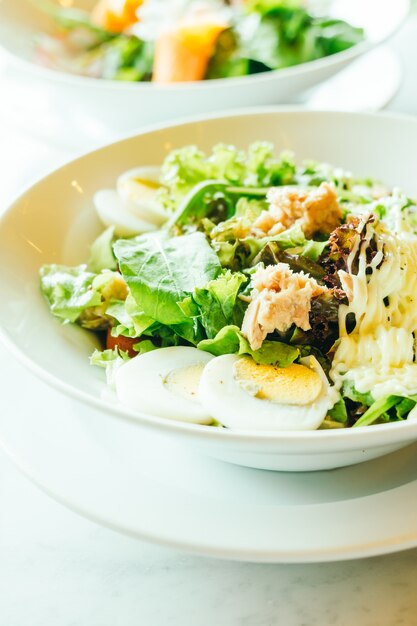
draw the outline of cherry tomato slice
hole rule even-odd
[[[106,340],[106,348],[112,350],[117,347],[120,350],[127,353],[129,357],[133,357],[137,355],[137,351],[132,347],[141,341],[141,338],[133,338],[127,337],[120,335],[114,338],[111,333],[111,328],[108,328]]]

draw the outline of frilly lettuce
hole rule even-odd
[[[127,361],[130,360],[129,355],[125,352],[116,347],[115,349],[95,350],[90,357],[90,364],[101,368],[105,369],[107,382],[110,386],[114,386],[114,380],[116,371]],[[155,345],[149,340],[145,340],[137,343],[133,346],[139,355],[157,349]]]
[[[121,365],[129,359],[128,354],[116,348],[112,349],[100,350],[95,350],[90,357],[90,364],[101,368],[105,369],[107,384],[114,387],[114,380],[115,374]]]
[[[208,235],[214,249],[217,253],[222,267],[237,271],[245,268],[259,261],[264,261],[267,256],[272,258],[265,264],[276,263],[280,261],[271,257],[271,253],[274,249],[280,251],[288,251],[299,258],[311,261],[315,263],[328,245],[328,241],[307,240],[299,222],[288,229],[277,235],[271,236],[256,237],[252,235],[248,235],[252,222],[250,217],[242,217],[234,217],[212,228]],[[249,206],[254,207],[258,201],[249,200]],[[303,265],[307,266],[306,260]],[[321,275],[325,275],[322,270]],[[308,267],[304,268],[309,271]]]
[[[130,293],[129,293],[125,301],[113,301],[107,310],[107,315],[113,318],[118,323],[112,329],[112,336],[124,335],[132,338],[139,337],[145,333],[152,335],[152,331],[158,328],[159,324],[153,319],[143,313]]]
[[[107,270],[98,274],[88,271],[87,265],[81,265],[74,267],[53,264],[41,266],[40,275],[41,290],[48,302],[51,312],[65,323],[76,322],[89,329],[100,330],[107,328],[109,324],[107,313],[108,307],[115,301],[125,298],[127,293],[127,288],[119,273]]]
[[[86,265],[81,265],[74,267],[70,267],[54,264],[41,266],[40,275],[41,290],[49,304],[51,312],[65,322],[76,322],[84,310],[93,307],[100,305],[102,300],[100,293],[91,286],[96,274],[88,271]]]
[[[214,280],[208,282],[204,288],[197,288],[194,292],[193,299],[198,308],[198,317],[209,339],[215,337],[220,330],[224,327],[231,324],[241,324],[243,316],[242,309],[239,305],[238,296],[241,287],[248,281],[247,277],[240,273],[234,273],[227,271]]]
[[[274,157],[273,146],[267,142],[258,142],[251,145],[246,152],[229,145],[221,144],[214,147],[210,156],[206,154],[193,145],[172,151],[164,161],[161,178],[162,187],[159,193],[160,201],[169,209],[174,212],[178,209],[179,204],[195,185],[204,181],[215,181],[233,186],[266,187],[273,185],[288,184],[293,181],[296,169],[292,155],[285,153],[278,157]]]

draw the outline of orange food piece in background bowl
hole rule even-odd
[[[200,21],[188,20],[180,23],[160,36],[156,43],[153,73],[153,81],[159,83],[167,83],[202,80],[206,72],[209,60],[213,53],[217,39],[221,32],[226,29],[227,25],[220,22]]]
[[[98,26],[113,33],[120,33],[139,20],[136,13],[143,0],[99,0],[92,10],[91,17],[92,22]]]

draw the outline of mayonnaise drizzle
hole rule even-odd
[[[417,329],[417,237],[404,231],[396,234],[388,231],[381,223],[368,222],[362,227],[366,229],[364,241],[358,236],[347,261],[348,272],[340,271],[339,276],[343,287],[348,294],[349,304],[339,306],[339,322],[340,342],[334,357],[331,374],[336,386],[340,388],[344,380],[348,379],[353,381],[357,390],[361,392],[371,392],[375,399],[389,394],[408,395],[417,394],[417,383],[416,344],[414,334]],[[377,252],[371,261],[367,262],[367,249],[372,238],[376,236]],[[356,326],[349,336],[346,329],[346,319],[349,313],[355,314]],[[358,265],[357,274],[352,273],[354,261]]]

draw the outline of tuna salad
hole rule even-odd
[[[91,354],[91,363],[106,370],[107,381],[123,406],[156,417],[234,429],[275,431],[362,427],[417,418],[417,297],[417,203],[403,192],[324,163],[309,161],[298,164],[291,153],[276,154],[272,145],[260,141],[244,151],[229,145],[216,145],[208,155],[193,145],[171,151],[162,163],[137,167],[121,174],[111,187],[97,191],[92,202],[103,229],[91,247],[90,258],[76,268],[53,264],[40,268],[40,287],[52,314],[63,324],[76,324],[99,337],[102,348]]]

